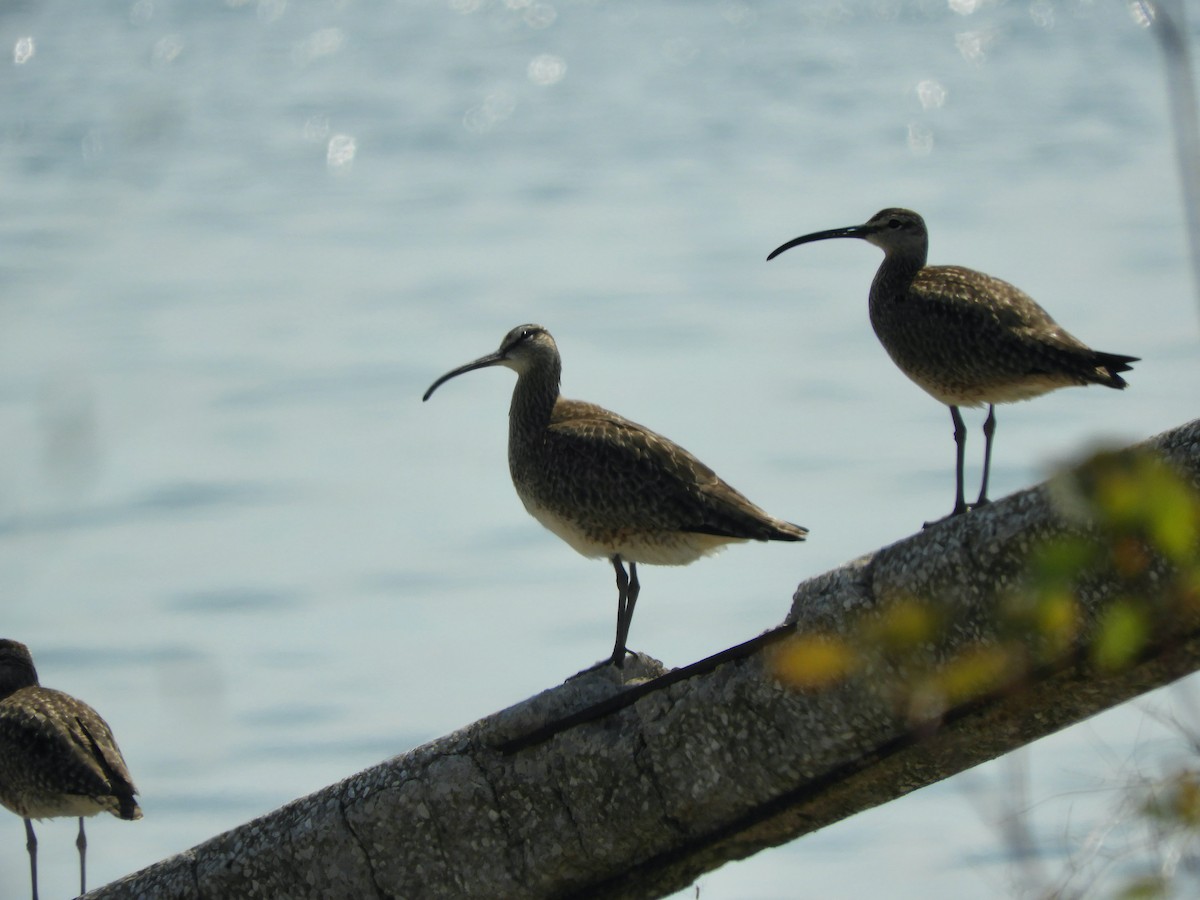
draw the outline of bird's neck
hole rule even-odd
[[[871,286],[870,299],[872,306],[890,301],[902,301],[907,294],[916,276],[925,265],[926,258],[923,252],[919,255],[909,255],[901,256],[894,254],[887,255],[877,271]]]
[[[521,374],[514,389],[509,413],[510,423],[510,444],[522,443],[538,437],[549,424],[553,410],[558,399],[561,373],[561,364],[556,360],[551,363],[533,368]]]
[[[16,665],[0,668],[0,701],[25,687],[35,687],[39,685],[37,675],[31,666]]]

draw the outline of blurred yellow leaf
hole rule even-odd
[[[965,650],[948,661],[938,673],[937,681],[950,706],[971,700],[1001,687],[1020,675],[1023,670],[1021,658],[1008,648],[998,645],[979,645]]]
[[[776,678],[793,688],[801,690],[813,690],[829,686],[844,679],[858,667],[860,660],[858,655],[848,643],[839,638],[819,635],[799,635],[788,640],[779,647],[769,661],[769,667]]]
[[[1164,877],[1157,875],[1147,875],[1129,881],[1116,896],[1121,900],[1157,900],[1171,896],[1169,890],[1170,884]]]
[[[1092,662],[1101,669],[1113,670],[1126,666],[1141,652],[1148,638],[1150,629],[1146,611],[1143,607],[1126,600],[1118,600],[1109,605],[1101,615],[1091,649]]]
[[[1070,582],[1077,578],[1080,572],[1095,563],[1098,549],[1095,542],[1078,536],[1062,536],[1045,542],[1035,549],[1031,561],[1031,570],[1037,583],[1043,585]]]
[[[1175,470],[1152,455],[1144,453],[1098,454],[1088,465],[1093,500],[1101,523],[1120,532],[1140,529],[1150,540],[1154,549],[1176,562],[1195,560],[1200,536],[1200,498],[1194,488]]]
[[[1153,792],[1142,806],[1143,813],[1152,818],[1191,828],[1200,827],[1200,773],[1190,769],[1183,769],[1153,785]]]
[[[1046,593],[1037,605],[1037,623],[1038,635],[1045,641],[1045,648],[1050,656],[1060,655],[1070,648],[1078,632],[1080,620],[1078,604],[1073,593],[1065,588]]]
[[[934,640],[939,632],[939,617],[929,604],[914,600],[903,600],[889,604],[881,610],[879,615],[866,629],[865,639],[868,646],[891,652],[910,652]]]
[[[1200,507],[1195,494],[1174,472],[1165,472],[1171,480],[1155,491],[1152,499],[1154,512],[1149,530],[1155,545],[1164,555],[1176,562],[1195,561],[1200,538]]]

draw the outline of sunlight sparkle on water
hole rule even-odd
[[[299,65],[305,65],[319,58],[331,55],[340,51],[345,46],[345,35],[342,29],[335,27],[330,27],[315,31],[304,40],[297,44],[293,50],[292,57]]]
[[[944,107],[948,93],[941,83],[933,79],[927,79],[919,82],[916,86],[916,92],[923,108],[928,109]]]
[[[463,116],[463,125],[467,130],[476,133],[483,133],[488,131],[498,123],[511,116],[517,105],[515,96],[507,90],[500,90],[487,96],[481,104],[469,108]]]
[[[542,3],[534,3],[527,8],[522,17],[526,25],[535,29],[543,29],[552,25],[557,18],[557,11],[553,5]]]
[[[555,84],[562,80],[565,75],[567,68],[565,61],[560,57],[552,54],[542,54],[532,59],[527,68],[527,76],[531,82],[538,85],[547,86]]]
[[[908,125],[907,144],[911,153],[916,156],[927,156],[932,152],[934,144],[934,132],[926,126],[914,122]]]
[[[1138,26],[1146,28],[1151,26],[1154,23],[1155,13],[1153,5],[1143,0],[1134,0],[1128,4],[1129,12],[1134,21]]]
[[[173,33],[164,36],[155,42],[152,52],[152,58],[156,64],[167,65],[174,62],[183,51],[184,47],[184,42],[181,35]]]
[[[1037,25],[1043,28],[1049,29],[1054,27],[1056,21],[1055,16],[1055,10],[1053,5],[1045,0],[1039,0],[1031,5],[1029,9],[1030,16]]]
[[[959,33],[955,35],[955,46],[964,59],[970,62],[982,63],[986,58],[986,51],[994,36],[992,32],[979,30]]]
[[[345,170],[352,164],[355,157],[357,148],[356,139],[352,136],[344,134],[335,134],[329,140],[327,147],[327,166],[332,170]]]
[[[326,140],[330,134],[331,126],[329,116],[320,114],[309,117],[305,122],[302,131],[303,136],[306,141],[317,142],[321,142]]]
[[[13,56],[14,64],[21,65],[27,62],[35,54],[35,45],[32,36],[19,38],[15,43]]]
[[[130,7],[129,16],[129,20],[132,25],[144,25],[150,22],[153,18],[156,10],[154,0],[138,0]]]

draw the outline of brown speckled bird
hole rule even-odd
[[[553,338],[543,327],[529,323],[510,330],[497,351],[438,377],[425,394],[424,401],[445,381],[476,369],[502,364],[518,374],[510,408],[509,469],[518,495],[531,515],[585,557],[610,559],[617,575],[618,603],[616,639],[610,663],[622,666],[629,628],[638,594],[637,564],[685,565],[730,543],[748,540],[802,541],[808,530],[770,516],[718,477],[713,471],[681,447],[646,428],[598,406],[560,397],[561,358]]]
[[[1092,350],[1056,323],[1032,298],[1009,283],[974,270],[955,266],[927,266],[928,234],[922,217],[909,209],[889,208],[876,213],[866,224],[813,233],[793,239],[774,250],[768,260],[797,245],[834,238],[860,238],[882,249],[886,255],[874,278],[869,295],[869,316],[877,337],[900,370],[925,391],[950,408],[956,445],[956,498],[951,517],[986,504],[996,404],[1029,399],[1064,386],[1098,384],[1121,390],[1128,384],[1118,373],[1127,371],[1138,358]],[[985,447],[981,491],[975,503],[968,507],[963,496],[963,468],[966,430],[958,407],[988,405],[988,415],[984,423]]]
[[[0,638],[0,804],[24,819],[30,863],[32,897],[37,900],[36,838],[31,819],[69,816],[80,817],[77,844],[80,860],[80,892],[86,893],[85,855],[86,845],[83,817],[107,811],[127,821],[141,818],[142,812],[134,798],[136,792],[129,771],[108,725],[90,706],[65,693],[40,686],[31,655],[23,643]]]

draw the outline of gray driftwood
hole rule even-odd
[[[1200,631],[1193,623],[1169,632],[1137,663],[1105,676],[1074,660],[1034,671],[1017,686],[944,711],[935,725],[916,730],[888,694],[886,665],[860,672],[828,689],[797,692],[770,678],[765,662],[786,626],[752,641],[730,659],[639,690],[636,701],[547,737],[545,724],[626,690],[611,667],[590,673],[356,775],[92,893],[91,897],[653,897],[680,889],[708,870],[787,841],[980,763],[1200,668]],[[1061,519],[1044,485],[916,535],[800,585],[788,621],[801,632],[842,630],[893,597],[941,598],[955,607],[955,624],[937,651],[945,654],[994,634],[999,598],[1018,574],[1033,539],[1072,527]],[[1198,420],[1143,444],[1176,464],[1200,486],[1200,425]],[[662,672],[653,660],[630,659],[622,676],[630,683]],[[1081,599],[1090,616],[1114,590],[1102,582]]]

